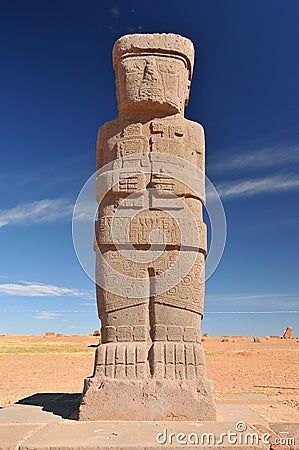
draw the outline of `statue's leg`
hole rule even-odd
[[[191,254],[187,251],[185,256],[180,253],[180,258],[187,259],[195,258],[195,263],[188,273],[179,280],[177,284],[164,292],[160,293],[162,284],[159,285],[158,294],[151,297],[153,319],[152,323],[151,332],[153,343],[150,361],[151,374],[154,378],[179,379],[193,380],[201,376],[202,370],[205,364],[201,343],[201,334],[200,327],[203,309],[204,295],[204,284],[200,282],[200,273],[204,266],[204,255],[195,251]],[[164,258],[169,261],[173,261],[179,257],[179,252],[175,250],[169,250],[165,252]],[[157,291],[155,276],[151,281],[153,293]],[[153,274],[161,273],[159,263]],[[168,280],[164,262],[165,280]]]
[[[147,268],[141,268],[138,263],[128,260],[113,247],[97,254],[97,265],[107,264],[106,269],[97,267],[97,273],[101,274],[101,279],[98,278],[97,293],[98,310],[102,325],[101,331],[102,335],[102,344],[98,348],[96,357],[95,374],[99,376],[114,378],[142,378],[148,376],[149,368],[147,356],[149,335],[148,318],[148,305],[149,285]],[[139,285],[131,289],[135,282],[134,277],[139,277]],[[115,279],[115,275],[111,269],[117,273],[118,279]],[[125,276],[129,281],[129,285],[124,281]],[[133,281],[130,287],[130,276]]]
[[[148,321],[149,285],[148,270],[131,261],[127,261],[112,247],[97,254],[97,299],[99,315],[102,323],[102,344],[98,346],[96,354],[94,372],[92,377],[85,379],[83,395],[79,411],[79,420],[130,420],[134,418],[142,420],[147,419],[147,407],[142,406],[144,385],[150,377],[148,357],[149,339],[150,339]],[[141,280],[137,287],[132,282],[131,290],[124,277],[137,277]],[[102,266],[107,262],[116,273]],[[134,291],[135,287],[139,292]]]

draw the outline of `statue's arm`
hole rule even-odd
[[[194,165],[195,164],[198,169],[204,172],[205,168],[205,136],[204,129],[202,125],[196,122],[189,121],[189,134],[191,139],[190,153],[191,151],[190,159]]]
[[[104,164],[104,147],[103,142],[104,134],[104,126],[102,125],[98,130],[96,148],[96,170],[99,170]]]

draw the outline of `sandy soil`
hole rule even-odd
[[[98,338],[91,336],[72,336],[54,337],[32,336],[7,336],[0,336],[0,407],[4,406],[36,393],[48,392],[63,393],[82,392],[84,378],[92,374],[95,347],[98,343]],[[226,393],[261,393],[273,396],[280,401],[298,409],[299,405],[299,339],[284,340],[275,338],[263,339],[259,342],[253,342],[253,338],[229,337],[227,342],[222,342],[222,337],[206,337],[203,343],[206,353],[208,376],[213,381],[216,395],[220,396]]]

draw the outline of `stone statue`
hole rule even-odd
[[[97,349],[93,376],[86,379],[79,415],[80,420],[215,420],[215,405],[210,382],[207,378],[200,330],[204,300],[204,264],[206,253],[206,229],[202,219],[204,203],[204,134],[202,125],[184,118],[184,108],[188,101],[194,58],[193,44],[189,39],[173,34],[134,34],[124,36],[117,40],[113,49],[113,63],[116,76],[116,87],[119,113],[116,118],[100,127],[97,144],[97,197],[99,206],[95,229],[97,300],[99,315],[102,325],[102,343]]]

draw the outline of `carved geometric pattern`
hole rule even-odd
[[[111,343],[107,344],[103,344],[98,347],[96,357],[96,365],[97,375],[112,378],[139,378],[143,379],[147,375],[148,369],[147,356],[148,352],[146,343],[137,342],[139,343],[119,343],[115,344]]]
[[[201,342],[201,334],[199,329],[192,327],[185,327],[174,325],[169,326],[163,325],[154,325],[152,332],[153,341],[166,341],[183,342],[181,341],[188,342]]]
[[[157,379],[165,378],[169,379],[188,380],[194,380],[198,377],[202,376],[205,362],[201,345],[197,343],[196,344],[190,343],[171,343],[155,342],[153,344],[151,356],[151,364],[154,378]]]
[[[203,376],[205,368],[205,362],[201,345],[198,343],[154,342],[149,354],[149,361],[147,358],[148,354],[147,343],[130,343],[104,344],[98,347],[96,358],[96,365],[97,375],[107,378],[134,379],[144,379],[151,372],[154,379],[188,380],[193,381],[197,378]]]
[[[108,249],[102,254],[107,263],[121,275],[122,274],[132,277],[132,281],[130,285],[125,287],[120,286],[121,295],[117,295],[97,286],[97,298],[100,311],[111,311],[133,306],[148,302],[149,298],[153,296],[153,302],[167,305],[203,314],[204,292],[204,284],[200,282],[200,274],[204,267],[204,256],[201,252],[196,253],[196,262],[190,271],[186,275],[181,277],[177,269],[172,268],[179,254],[179,250],[167,250],[152,263],[142,263],[131,261],[115,250]],[[111,274],[109,270],[99,260],[97,264],[97,272],[101,273],[102,281],[107,288],[112,287],[121,281],[116,276]],[[155,276],[165,273],[165,280],[170,280],[173,287],[158,295],[154,294],[155,290]],[[137,278],[143,281],[140,284],[136,285],[133,280]],[[184,257],[183,252],[181,252],[181,257]],[[152,282],[151,280],[152,275],[154,277]],[[134,292],[134,296],[129,296]]]
[[[132,341],[145,341],[147,336],[146,332],[147,328],[143,325],[133,325],[135,326],[127,325],[121,326],[105,326],[101,328],[102,338],[103,342]]]

